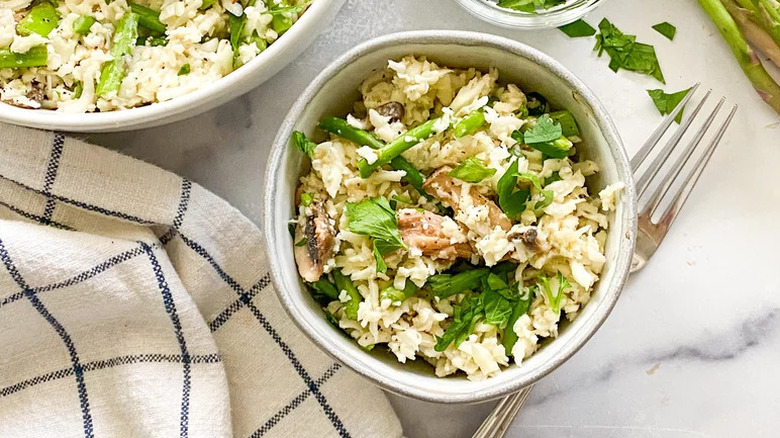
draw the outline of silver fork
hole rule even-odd
[[[638,230],[637,241],[630,272],[635,272],[642,268],[657,250],[699,178],[733,118],[737,109],[735,104],[712,137],[685,179],[671,199],[669,206],[657,222],[652,221],[659,207],[682,172],[692,155],[707,133],[725,102],[722,97],[669,170],[659,182],[658,186],[645,203],[639,203],[644,206],[638,216]],[[657,147],[677,116],[694,96],[700,85],[697,83],[675,109],[662,122],[630,162],[636,180],[637,198],[640,202],[653,181],[694,121],[711,94],[710,89],[685,119],[677,130],[643,172],[637,172]],[[533,385],[529,385],[518,392],[502,399],[471,438],[499,438],[503,437],[517,413],[529,397]]]

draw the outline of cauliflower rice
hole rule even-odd
[[[311,157],[311,170],[299,179],[294,239],[296,260],[302,277],[308,282],[330,320],[365,349],[386,348],[401,362],[421,359],[431,364],[440,378],[461,371],[472,381],[494,376],[511,363],[519,365],[538,350],[543,340],[556,337],[563,317],[571,320],[588,301],[605,263],[604,252],[608,219],[605,212],[616,208],[623,184],[613,184],[592,197],[585,179],[599,171],[595,162],[579,159],[576,126],[556,118],[539,94],[525,94],[517,85],[500,83],[497,71],[447,69],[424,59],[408,56],[369,76],[360,87],[362,97],[337,130],[331,126],[327,140],[316,144],[297,132],[294,142]],[[414,170],[404,171],[396,160],[387,165],[382,146],[407,142],[402,158],[423,175],[423,188],[407,179]],[[539,138],[569,133],[554,141],[563,151],[561,158],[550,157],[552,138],[537,144]],[[349,132],[367,133],[371,138],[350,136]]]
[[[73,0],[5,0],[0,3],[0,58],[23,56],[41,47],[45,48],[45,65],[30,67],[0,68],[0,101],[21,107],[50,109],[73,113],[119,110],[166,101],[201,88],[221,78],[252,59],[273,42],[297,20],[308,4],[307,0]],[[143,20],[139,22],[136,36],[126,55],[112,56],[118,22],[130,11],[130,3],[135,7],[148,8],[147,13],[157,17],[164,32],[148,30]],[[104,67],[117,57],[124,75],[116,89],[100,93],[99,85]],[[43,26],[32,32],[22,24],[37,6],[40,10],[51,8],[50,16],[54,14],[52,26]],[[80,23],[84,28],[77,32]]]

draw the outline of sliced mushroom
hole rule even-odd
[[[536,228],[532,227],[521,233],[520,237],[524,244],[529,247],[536,247],[538,242],[537,243],[538,232]]]
[[[435,259],[454,260],[458,258],[469,258],[472,254],[472,250],[468,243],[451,243],[451,239],[443,230],[444,217],[428,211],[420,211],[413,209],[400,209],[398,213],[398,224],[400,233],[403,240],[409,247],[419,249],[425,255]]]
[[[462,181],[451,178],[448,174],[453,168],[445,166],[436,171],[427,178],[423,186],[426,191],[434,196],[450,207],[457,211],[460,207],[460,200]],[[495,203],[483,195],[473,186],[468,192],[473,200],[474,205],[483,205],[488,207],[488,218],[492,228],[499,225],[504,231],[509,231],[512,225],[509,219]]]
[[[45,99],[46,99],[46,95],[41,83],[36,82],[32,82],[30,91],[26,95],[27,98],[38,103],[38,104],[42,104]]]
[[[308,209],[309,213],[306,217],[299,221],[296,227],[295,238],[296,245],[294,249],[294,254],[300,275],[305,281],[312,282],[319,280],[323,273],[325,264],[333,255],[333,250],[335,243],[335,232],[321,203],[315,202]]]
[[[390,101],[374,109],[381,115],[385,117],[389,117],[389,122],[391,123],[396,122],[402,120],[405,114],[405,109],[403,105],[399,102],[395,101]]]

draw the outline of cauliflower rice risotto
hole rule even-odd
[[[388,68],[374,73],[359,87],[362,96],[346,119],[326,118],[318,127],[329,134],[329,140],[316,144],[300,132],[293,132],[293,143],[311,158],[311,171],[302,177],[296,194],[297,216],[291,228],[298,271],[322,305],[328,318],[366,349],[387,348],[402,362],[419,358],[432,364],[438,377],[462,371],[471,379],[484,379],[498,373],[512,361],[517,365],[536,352],[543,340],[556,337],[562,318],[572,319],[587,302],[603,268],[608,211],[614,209],[623,184],[606,187],[596,198],[589,194],[585,178],[599,171],[596,163],[578,158],[579,129],[570,111],[551,111],[543,95],[523,92],[517,85],[498,83],[498,71],[454,70],[412,56],[388,63]]]
[[[294,24],[311,1],[303,0],[1,0],[0,5],[0,101],[22,107],[52,109],[76,113],[123,109],[165,101],[201,88],[230,73],[256,56]]]

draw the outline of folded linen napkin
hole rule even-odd
[[[256,227],[229,205],[193,182],[135,159],[56,134],[0,125],[0,437],[371,437],[400,437],[400,424],[382,392],[326,356],[297,330],[278,302],[270,280],[261,237]]]

